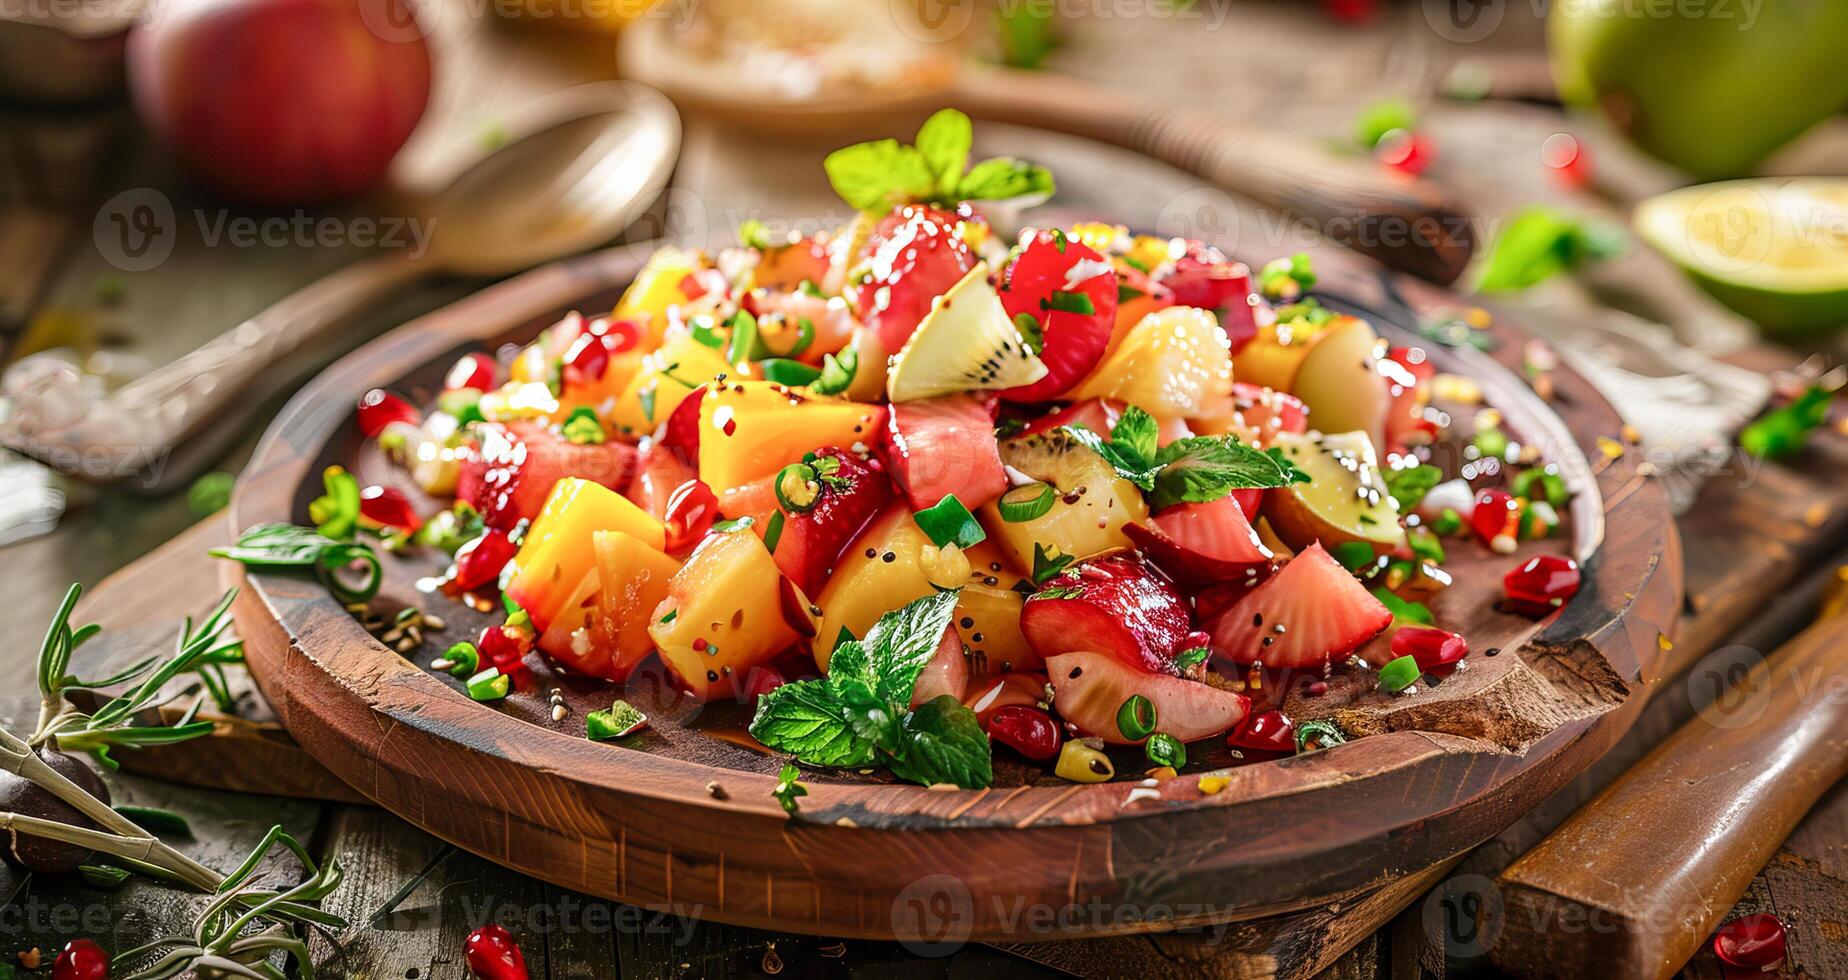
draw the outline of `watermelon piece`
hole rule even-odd
[[[894,479],[914,511],[934,506],[952,493],[971,511],[1000,496],[1009,486],[999,454],[992,418],[987,403],[973,395],[951,395],[892,405],[880,453]]]
[[[1317,668],[1346,656],[1386,629],[1394,619],[1391,612],[1323,549],[1319,541],[1289,560],[1277,574],[1216,615],[1208,625],[1216,651],[1240,664],[1262,663],[1269,668]]]
[[[531,421],[476,425],[476,441],[463,449],[456,496],[476,508],[489,528],[510,529],[520,521],[537,517],[553,487],[561,478],[574,477],[588,480],[617,491],[626,490],[638,469],[639,453],[634,446],[614,441],[583,445],[572,443],[547,424]]]

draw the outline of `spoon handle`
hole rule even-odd
[[[400,249],[356,262],[309,284],[207,343],[102,398],[69,424],[45,424],[26,406],[4,434],[5,443],[62,471],[98,482],[111,482],[139,473],[158,483],[172,455],[210,426],[219,431],[236,428],[236,421],[262,399],[247,395],[266,369],[325,336],[348,315],[430,270],[433,264],[414,260]]]
[[[1467,216],[1433,183],[1388,171],[1370,159],[1343,159],[1298,139],[1227,121],[1211,114],[1152,104],[1064,77],[1002,68],[969,68],[944,103],[959,106],[975,118],[1047,129],[1115,145],[1161,160],[1262,205],[1307,222],[1320,235],[1368,255],[1389,266],[1442,285],[1456,281],[1470,260],[1474,230]]]

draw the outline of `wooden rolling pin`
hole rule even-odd
[[[1816,801],[1848,772],[1848,616],[1828,616],[1740,675],[1731,688],[1498,877],[1499,901],[1484,902],[1484,927],[1495,964],[1516,976],[1563,978],[1670,978],[1691,958]]]

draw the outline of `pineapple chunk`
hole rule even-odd
[[[751,668],[764,664],[795,643],[798,634],[785,618],[783,589],[800,593],[786,582],[760,539],[749,531],[719,532],[705,538],[669,582],[667,595],[651,613],[647,629],[666,666],[697,699],[705,701],[736,696]]]
[[[1199,415],[1209,404],[1230,393],[1233,371],[1229,340],[1210,312],[1190,307],[1168,307],[1148,314],[1131,329],[1107,357],[1066,399],[1116,398],[1140,407],[1161,420]]]
[[[684,399],[700,386],[721,374],[738,375],[746,369],[728,364],[720,351],[701,342],[688,331],[672,331],[659,348],[646,356],[616,402],[611,413],[611,421],[626,433],[641,435],[651,433],[668,418]]]
[[[665,531],[661,523],[625,497],[593,481],[576,478],[558,479],[538,516],[526,534],[514,563],[517,569],[506,591],[531,617],[538,630],[545,631],[593,567],[595,558],[592,537],[596,531],[615,530],[626,532],[655,550],[665,550]]]

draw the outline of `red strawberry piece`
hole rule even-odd
[[[1317,543],[1289,560],[1278,573],[1213,619],[1208,627],[1218,648],[1233,661],[1242,664],[1262,663],[1270,668],[1313,668],[1344,657],[1387,628],[1392,621],[1392,614]]]
[[[1183,255],[1160,273],[1159,282],[1172,291],[1175,304],[1220,312],[1220,324],[1228,335],[1234,353],[1241,349],[1256,333],[1251,272],[1245,264],[1230,260],[1214,247],[1193,240]]]
[[[964,218],[954,213],[921,204],[899,206],[876,226],[865,247],[870,261],[870,278],[858,286],[853,298],[858,319],[872,330],[885,351],[897,353],[931,308],[934,299],[944,293],[975,265],[973,255],[957,230]]]
[[[879,448],[893,479],[904,493],[913,510],[927,509],[951,494],[972,510],[1000,496],[1007,488],[1007,480],[999,455],[991,414],[983,401],[972,395],[951,395],[892,405],[887,419],[886,436]]]
[[[1571,599],[1581,586],[1582,578],[1578,564],[1572,559],[1556,555],[1540,555],[1529,559],[1504,576],[1504,586],[1509,606],[1520,613],[1538,618],[1550,614]]]
[[[1383,434],[1389,451],[1402,450],[1413,445],[1428,444],[1434,439],[1437,429],[1436,424],[1425,419],[1420,404],[1420,387],[1435,375],[1435,368],[1422,348],[1410,347],[1394,347],[1379,364],[1380,371],[1386,377],[1390,401]]]
[[[817,452],[817,458],[838,460],[838,469],[820,481],[820,493],[812,507],[804,512],[784,514],[784,526],[772,554],[781,571],[807,595],[817,595],[844,549],[893,497],[891,484],[877,460],[862,460],[853,453],[830,447]]]
[[[416,512],[408,497],[396,488],[373,485],[365,488],[360,493],[360,514],[366,521],[383,527],[399,529],[408,532],[416,532],[423,522]]]
[[[584,445],[574,444],[549,427],[533,421],[476,425],[477,441],[465,450],[456,495],[476,508],[490,527],[510,529],[520,520],[536,518],[555,483],[561,478],[574,477],[590,480],[619,491],[628,486],[638,467],[639,455],[635,447],[618,441]]]
[[[470,352],[458,360],[446,374],[444,386],[445,390],[473,389],[486,392],[495,386],[497,364],[491,356],[480,352]]]
[[[1229,496],[1216,501],[1172,506],[1151,518],[1146,524],[1130,524],[1124,529],[1131,539],[1156,565],[1183,584],[1201,586],[1227,582],[1255,586],[1273,572],[1273,555],[1260,541],[1238,501]]]
[[[1233,405],[1247,426],[1255,431],[1258,444],[1269,445],[1280,432],[1300,433],[1308,431],[1308,408],[1293,395],[1262,386],[1234,381],[1233,386]]]
[[[1039,232],[1007,269],[1000,292],[1004,308],[1011,317],[1030,316],[1039,323],[1044,340],[1040,356],[1049,373],[1038,381],[1003,392],[1003,397],[1013,401],[1044,401],[1055,397],[1080,381],[1100,361],[1111,339],[1117,305],[1117,282],[1114,268],[1090,247],[1048,232]]]
[[[419,412],[404,399],[390,392],[376,388],[368,391],[359,399],[357,410],[357,423],[363,435],[369,438],[376,438],[391,423],[402,422],[412,426],[419,426],[422,420]]]
[[[1086,562],[1049,580],[1023,606],[1019,624],[1031,648],[1043,658],[1074,651],[1101,651],[1129,666],[1146,672],[1173,674],[1174,657],[1192,629],[1187,602],[1168,579],[1138,558],[1120,554]]]
[[[1393,657],[1412,656],[1420,670],[1427,672],[1452,668],[1468,654],[1468,642],[1459,635],[1435,628],[1412,626],[1405,626],[1396,631],[1391,639],[1390,648]]]
[[[1296,750],[1293,722],[1280,711],[1274,709],[1249,715],[1245,720],[1227,739],[1228,747],[1244,753],[1255,753],[1268,757],[1294,754]]]
[[[462,545],[455,555],[455,570],[451,584],[456,591],[468,591],[492,585],[497,582],[503,569],[518,554],[518,548],[504,531],[490,528],[480,536]]]
[[[607,371],[612,357],[618,352],[619,338],[607,333],[601,334],[587,331],[579,335],[573,342],[563,357],[562,380],[567,389],[587,388],[597,383]]]

